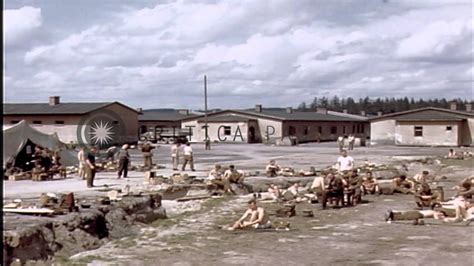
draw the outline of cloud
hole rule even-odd
[[[45,99],[51,91],[60,91],[64,97],[74,100],[120,100],[135,107],[154,108],[162,106],[200,108],[203,95],[203,76],[208,75],[209,102],[216,107],[249,107],[258,102],[268,106],[295,106],[316,96],[364,97],[399,96],[403,94],[415,97],[464,97],[471,88],[472,83],[466,82],[466,75],[472,72],[472,16],[470,3],[448,2],[444,4],[434,1],[424,4],[411,1],[370,1],[364,6],[356,1],[232,1],[164,1],[144,6],[125,6],[106,19],[98,15],[86,27],[70,29],[67,25],[55,22],[55,13],[50,13],[50,31],[68,32],[63,38],[44,41],[31,48],[14,53],[7,49],[6,53],[9,61],[6,71],[10,79],[6,89],[7,100],[29,99],[38,101],[38,97],[30,97],[32,90]]]
[[[4,27],[5,45],[8,47],[14,46],[20,42],[25,41],[32,32],[37,29],[42,25],[42,19],[41,8],[37,8],[29,6],[25,6],[18,9],[9,9],[3,10],[4,20]]]

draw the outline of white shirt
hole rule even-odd
[[[185,146],[184,149],[184,155],[190,155],[188,156],[192,155],[192,151],[193,153],[191,146]]]
[[[345,156],[347,157],[340,156],[337,161],[339,166],[339,171],[352,170],[353,168],[354,161],[352,157],[350,156]]]

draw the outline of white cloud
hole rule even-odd
[[[444,3],[414,4],[410,1],[391,1],[361,5],[356,1],[279,1],[249,1],[166,1],[152,6],[135,9],[125,8],[113,17],[70,32],[65,38],[43,42],[35,47],[14,55],[7,50],[7,55],[17,60],[6,72],[11,79],[6,90],[7,99],[28,98],[32,90],[45,94],[52,90],[59,90],[68,97],[78,100],[121,100],[137,107],[184,106],[192,108],[199,106],[202,98],[202,76],[208,74],[210,102],[219,106],[248,107],[258,101],[267,106],[296,105],[315,96],[325,96],[329,93],[355,97],[394,95],[433,97],[445,95],[462,98],[470,88],[468,83],[455,83],[469,68],[472,75],[472,17],[470,4],[461,5],[450,2]],[[68,25],[53,24],[52,30],[68,31]]]
[[[38,28],[42,25],[42,20],[41,9],[29,6],[25,6],[18,9],[9,9],[3,10],[4,22],[4,32],[5,42],[6,46],[12,46],[20,42],[25,40],[28,36],[33,31]]]

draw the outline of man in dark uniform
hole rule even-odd
[[[119,167],[118,172],[118,176],[119,180],[122,176],[122,172],[125,179],[126,177],[127,179],[128,171],[128,166],[130,162],[130,156],[128,152],[129,145],[128,144],[124,144],[118,153]]]
[[[87,187],[91,188],[92,186],[93,188],[93,182],[95,177],[96,171],[96,166],[95,161],[96,163],[96,157],[95,159],[97,149],[95,147],[91,147],[90,151],[86,154],[85,158],[86,162],[85,166],[87,185]]]

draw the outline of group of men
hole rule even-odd
[[[337,142],[339,147],[340,152],[341,151],[344,149],[345,144],[345,140],[347,137],[348,146],[348,150],[353,150],[354,148],[355,140],[355,136],[352,134],[350,134],[350,135],[346,137],[347,136],[340,136],[337,138]]]
[[[185,171],[188,162],[191,169],[191,171],[195,171],[194,164],[194,157],[193,150],[190,144],[191,143],[187,143],[182,150],[183,154],[183,159],[184,161],[181,168],[182,171]],[[175,143],[171,148],[171,156],[172,160],[173,170],[177,171],[178,169],[179,163],[181,156],[181,144],[179,143]]]
[[[414,225],[420,225],[424,224],[424,219],[433,218],[431,219],[441,220],[444,222],[459,222],[466,221],[468,226],[474,219],[474,203],[473,199],[474,191],[474,179],[472,176],[461,181],[460,184],[454,187],[456,193],[450,200],[446,201],[442,198],[433,197],[430,187],[427,183],[421,183],[419,186],[419,192],[415,193],[416,202],[418,206],[418,210],[397,211],[393,210],[388,211],[385,215],[385,220],[388,222],[404,220],[412,220]],[[423,207],[430,207],[427,209],[423,209]]]
[[[232,195],[236,193],[232,188],[231,184],[236,184],[245,188],[250,192],[252,191],[252,187],[243,181],[245,180],[244,173],[241,171],[236,169],[234,165],[230,165],[228,169],[224,171],[221,165],[217,164],[209,173],[207,180],[209,183],[217,187],[217,189],[222,189],[225,194]]]
[[[96,147],[93,146],[88,149],[85,147],[81,147],[77,155],[77,158],[79,162],[79,167],[78,171],[79,177],[86,180],[87,186],[88,188],[94,187],[94,181],[97,169],[96,158],[98,150]],[[130,162],[129,145],[125,143],[117,153],[118,163],[117,178],[119,179],[123,177],[127,179],[128,173],[128,169]],[[109,153],[107,159],[109,159]]]

